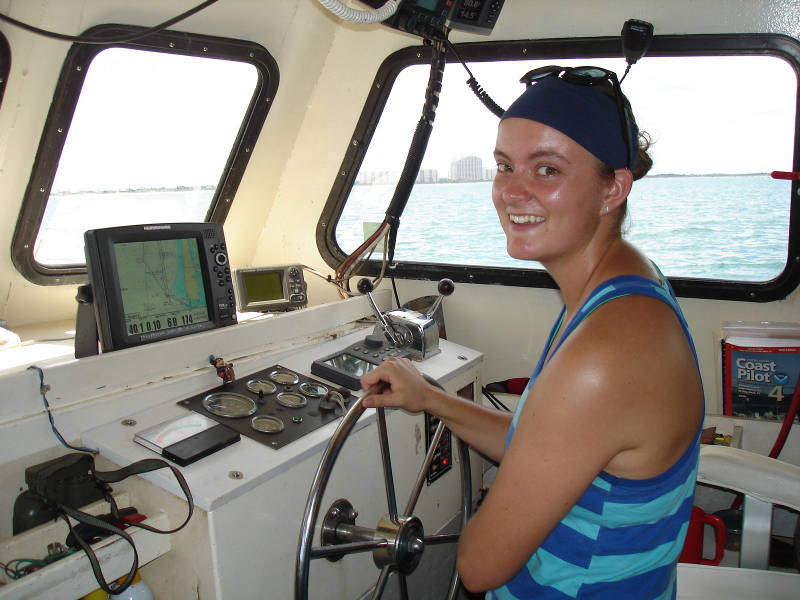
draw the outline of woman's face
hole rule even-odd
[[[609,181],[600,174],[601,162],[583,147],[559,131],[535,121],[518,118],[507,118],[499,124],[495,156],[497,167],[492,194],[494,204],[507,239],[507,251],[513,258],[540,261],[546,268],[550,262],[569,257],[586,249],[597,231]]]

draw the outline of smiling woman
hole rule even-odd
[[[685,319],[672,290],[655,265],[621,237],[619,213],[623,208],[635,177],[627,165],[650,165],[644,149],[635,162],[628,152],[615,101],[596,89],[555,76],[535,81],[506,111],[499,126],[495,154],[498,166],[491,195],[507,240],[507,250],[514,258],[541,262],[558,286],[565,303],[513,416],[469,404],[426,383],[406,359],[389,359],[361,379],[363,389],[388,383],[384,392],[364,398],[367,406],[394,406],[432,413],[475,449],[499,463],[497,475],[481,507],[464,528],[459,542],[458,569],[466,587],[474,591],[490,590],[488,598],[671,598],[676,584],[676,569],[693,503],[704,399],[697,359]],[[484,548],[496,548],[489,557]]]

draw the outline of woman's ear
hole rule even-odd
[[[632,187],[633,180],[633,176],[630,170],[626,169],[616,169],[612,177],[608,179],[609,185],[601,210],[601,214],[607,214],[613,212],[626,201]]]

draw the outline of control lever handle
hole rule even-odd
[[[434,302],[428,310],[426,316],[431,319],[441,304],[444,298],[452,294],[454,290],[454,282],[448,278],[444,278],[439,281],[437,288],[440,295]]]
[[[400,347],[400,344],[393,330],[382,313],[377,306],[372,295],[374,287],[371,281],[367,278],[363,278],[358,282],[357,287],[358,291],[364,295],[366,295],[373,311],[382,327],[387,338],[395,347]]]

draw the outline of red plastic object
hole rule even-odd
[[[511,378],[507,380],[508,392],[511,394],[521,395],[528,383],[529,378],[525,377],[526,378]]]
[[[791,180],[796,180],[800,179],[800,172],[794,171],[790,172],[782,171],[774,171],[770,174],[773,179]]]
[[[696,505],[692,509],[692,513],[683,549],[678,562],[718,566],[723,557],[726,538],[726,528],[724,522],[720,517],[706,513]],[[703,540],[705,523],[715,528],[716,540],[715,555],[713,559],[703,558]]]

